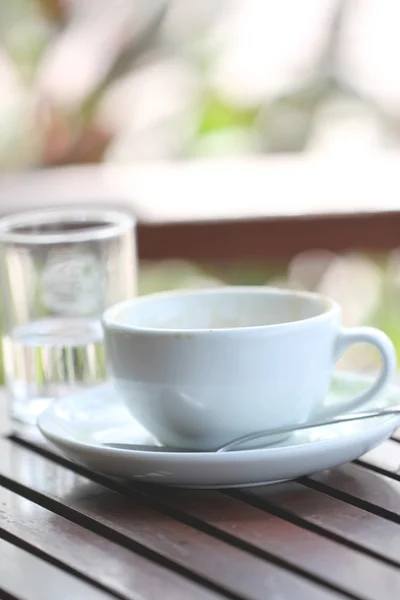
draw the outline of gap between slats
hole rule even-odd
[[[11,598],[21,600],[52,600],[56,597],[60,600],[69,600],[73,598],[77,600],[112,600],[120,596],[111,593],[107,590],[82,577],[76,577],[67,570],[42,559],[42,558],[5,538],[0,538],[0,597]],[[18,570],[14,567],[18,566]]]
[[[238,545],[244,549],[253,553],[260,553],[259,549],[227,534],[203,521],[196,518],[190,517],[185,513],[172,509],[174,517],[184,521],[189,524],[204,531],[227,541],[230,543]],[[331,535],[321,528],[311,526],[307,521],[288,518],[288,514],[283,515],[281,513],[278,518],[284,518],[303,528],[317,533],[331,539],[364,554],[370,555],[377,559],[385,561],[385,558],[375,553],[367,551],[359,545],[350,543],[345,539],[339,536]],[[128,487],[117,485],[103,477],[92,473],[81,467],[77,467],[65,459],[51,453],[43,448],[39,448],[39,452],[53,460],[79,471],[84,473],[85,476],[89,475],[93,479],[100,480],[108,486],[117,487],[119,491],[126,493]],[[150,500],[152,505],[157,504],[157,508],[165,512],[167,510],[171,515],[171,506],[162,502],[156,501],[154,497],[142,491],[134,490],[129,487],[129,494],[144,496],[146,501]],[[29,443],[22,441],[23,445],[30,447]],[[270,510],[270,514],[276,514],[276,511]],[[265,552],[262,550],[262,556],[265,557]],[[325,585],[327,581],[322,581]],[[263,510],[266,510],[264,505]],[[291,569],[294,566],[290,565]]]
[[[61,561],[58,560],[49,554],[28,543],[16,536],[10,534],[2,528],[0,523],[0,539],[5,541],[22,550],[31,554],[39,560],[43,560],[46,564],[60,569],[66,574],[76,577],[76,579],[91,585],[100,591],[107,592],[110,597],[119,598],[122,600],[127,600],[124,596],[110,589],[81,572],[76,571]]]
[[[16,492],[0,486],[0,530],[3,536],[16,546],[20,547],[49,562],[121,598],[128,600],[151,600],[159,595],[162,589],[165,600],[184,600],[188,597],[198,600],[219,600],[221,596],[174,572],[144,558],[77,524],[72,522],[25,497],[21,498]]]
[[[368,555],[379,560],[386,562],[391,565],[398,568],[400,567],[400,551],[398,558],[394,559],[362,544],[345,537],[342,535],[329,530],[326,526],[315,524],[309,520],[290,511],[289,509],[283,508],[265,499],[260,500],[248,490],[240,491],[234,490],[226,493],[233,498],[236,498],[270,514],[277,516],[277,517],[288,521],[293,524],[304,528],[319,535],[321,535],[331,540],[342,544],[350,548]],[[400,547],[400,529],[399,531],[399,549]],[[349,506],[362,510],[357,507]]]
[[[22,600],[21,596],[17,597],[13,595],[13,596],[10,595],[0,589],[0,600]]]
[[[301,479],[303,485],[330,495],[346,502],[350,503],[376,515],[381,516],[400,525],[400,442],[390,439],[352,463],[338,468],[342,471],[346,471],[346,476],[352,476],[352,474],[359,473],[360,479],[365,481],[365,490],[362,497],[355,491],[350,491],[344,486],[338,485],[334,479],[324,478],[320,473],[310,477]],[[378,490],[379,482],[383,483],[381,488],[387,488],[377,497],[373,494],[367,494],[373,485],[372,478],[376,475],[375,486]],[[371,495],[371,500],[367,498]]]
[[[70,469],[80,472],[86,477],[94,480],[94,474],[85,469],[72,464],[65,459],[63,459],[49,451],[33,446],[34,451],[38,451],[48,458],[65,465]],[[169,513],[173,514],[174,518],[184,519],[187,523],[187,517],[181,513],[176,511],[164,503],[156,502],[154,498],[152,498],[152,503],[154,507],[156,503],[158,509],[164,511],[165,513],[167,508]],[[375,506],[371,507],[370,503],[366,503],[363,507],[370,511],[386,518],[389,518],[397,522],[397,515],[393,515],[393,513],[386,511],[381,512],[380,508]],[[333,495],[330,487],[308,479],[302,482],[307,486],[312,487],[316,490],[319,485],[319,490],[328,495]],[[108,487],[112,484],[112,487],[115,489],[113,482],[104,477],[98,476],[95,476],[99,483]],[[201,521],[196,523],[196,519],[189,519],[191,526],[207,528],[209,526]],[[309,526],[309,522],[304,522],[300,519],[297,523],[298,525],[301,521],[301,526],[308,529],[313,530],[314,528]],[[130,493],[141,496],[145,495],[147,499],[149,495],[142,491],[132,490]],[[340,492],[336,496],[342,500],[345,495],[346,501],[348,502],[349,495],[343,494]],[[355,499],[350,495],[356,502],[349,502],[355,506],[360,503],[360,499]],[[32,444],[23,441],[22,444],[29,448],[32,448]],[[116,491],[126,492],[126,487],[124,486]],[[276,511],[267,508],[269,513],[276,514]],[[21,440],[17,438],[14,440],[21,444]],[[296,520],[289,516],[289,520],[293,522]],[[220,535],[218,529],[214,534]],[[325,530],[321,530],[323,534],[326,535]],[[233,542],[237,543],[236,537],[234,538]],[[288,519],[286,513],[284,518]],[[385,471],[385,475],[387,475],[388,471]],[[347,544],[346,539],[343,543]]]
[[[127,543],[125,539],[121,540],[121,536],[115,535],[113,531],[103,527],[91,519],[86,518],[71,509],[66,509],[56,502],[40,494],[13,482],[9,486],[7,481],[0,476],[0,485],[52,512],[71,521],[77,525],[85,528],[94,533],[103,537],[113,543],[121,544],[121,546],[152,560],[158,565],[168,568],[173,572],[187,577],[189,581],[198,583],[205,586],[205,590],[214,591],[224,597],[233,600],[242,600],[243,596],[235,594],[223,589],[187,570],[179,567],[176,563],[165,560],[162,556],[149,551],[144,547],[135,544],[135,542]],[[56,559],[49,554],[26,542],[21,538],[9,534],[2,528],[0,522],[0,536],[11,543],[58,567],[104,590],[123,600],[127,597],[100,584],[96,580],[87,577],[81,572],[71,568],[65,563]]]
[[[124,546],[129,547],[155,560],[162,560],[164,564],[168,564],[172,569],[179,570],[193,577],[194,573],[188,568],[176,563],[176,557],[170,560],[165,557],[165,553],[160,555],[157,550],[151,549],[121,532],[115,528],[97,521],[92,517],[81,513],[78,508],[69,507],[60,501],[50,497],[44,493],[33,490],[13,480],[11,476],[7,476],[4,480],[4,484],[9,488],[24,496],[28,497],[37,503],[51,509],[52,511],[80,524],[93,531]],[[289,579],[300,576],[299,581],[309,582],[318,585],[309,589],[307,593],[314,597],[313,591],[318,592],[318,597],[325,597],[328,590],[337,588],[298,568],[272,555],[267,557],[269,562],[265,563],[265,569],[270,564],[283,569]],[[109,485],[113,490],[126,493],[127,489],[123,486],[110,481]],[[243,562],[245,558],[244,554],[238,554],[236,559]],[[141,499],[142,504],[152,504],[146,495],[145,502]],[[186,519],[186,525],[192,526],[193,520]],[[280,572],[276,571],[272,577],[277,578]],[[164,514],[167,512],[164,506],[160,513]],[[92,480],[98,480],[97,475],[93,474]],[[223,593],[227,593],[226,587],[222,587]],[[235,547],[242,551],[238,542]],[[59,462],[58,457],[49,456]],[[350,597],[358,597],[360,596],[346,594]],[[224,552],[224,548],[220,547],[219,552]],[[230,597],[236,596],[230,591]],[[225,552],[230,548],[225,545]],[[269,577],[266,570],[265,577]],[[180,522],[185,522],[181,517]],[[264,552],[264,558],[268,554]],[[67,464],[68,469],[72,466]],[[132,497],[135,492],[131,491]],[[220,543],[224,541],[219,538]]]

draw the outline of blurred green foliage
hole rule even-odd
[[[237,106],[212,94],[208,94],[203,102],[199,116],[197,130],[197,135],[201,135],[216,131],[233,127],[241,127],[246,128],[253,127],[259,112],[259,108],[249,108]]]
[[[183,5],[173,0],[122,0],[115,7],[106,0],[73,2],[68,0],[7,0],[0,4],[0,85],[3,99],[0,103],[0,168],[24,169],[76,163],[161,158],[170,159],[201,155],[289,152],[300,152],[309,149],[322,120],[322,127],[331,126],[323,115],[325,109],[336,111],[357,124],[365,116],[368,123],[376,123],[384,144],[400,145],[400,116],[352,81],[343,71],[343,42],[346,38],[346,26],[355,1],[331,0],[326,4],[330,18],[321,23],[322,43],[309,43],[314,49],[305,65],[298,64],[299,73],[283,73],[281,83],[260,94],[244,98],[236,97],[214,72],[222,50],[214,40],[217,30],[227,19],[234,3],[218,3],[207,9],[207,19],[195,18],[202,7],[202,0],[192,0],[193,9],[185,11]],[[260,21],[263,14],[260,2]]]

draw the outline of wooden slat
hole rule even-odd
[[[400,481],[400,444],[393,440],[387,440],[383,444],[361,457],[358,462],[370,467],[379,469],[382,473],[391,475],[397,477]]]
[[[242,501],[217,492],[200,492],[160,489],[154,494],[160,499],[231,537],[239,539],[253,548],[275,554],[295,567],[303,570],[339,588],[346,593],[359,596],[366,599],[392,599],[394,589],[400,594],[400,570],[364,554],[362,550],[355,550],[283,519],[278,516],[264,512]],[[242,496],[262,498],[264,488],[251,488]],[[400,563],[400,533],[397,538],[398,548],[398,557]],[[279,490],[281,486],[271,486],[270,490]],[[342,517],[346,520],[346,512]]]
[[[78,574],[95,582],[122,598],[133,600],[151,600],[161,596],[169,600],[185,600],[189,597],[198,600],[217,600],[220,596],[188,580],[164,567],[158,565],[62,517],[7,489],[0,487],[0,534],[11,536],[52,561],[64,566]],[[33,476],[36,478],[51,477],[51,470],[47,469],[46,474],[41,470]],[[73,473],[69,482],[73,483],[74,478]]]
[[[10,487],[61,514],[125,546],[148,552],[169,564],[205,581],[235,598],[258,599],[263,600],[268,597],[278,597],[284,592],[288,598],[311,600],[337,599],[337,594],[280,565],[277,558],[274,563],[262,559],[193,528],[147,506],[134,498],[124,497],[93,483],[86,478],[76,475],[69,470],[7,440],[0,440],[0,454],[2,458],[0,465],[1,483]]]
[[[204,262],[259,260],[271,259],[280,260],[287,260],[301,252],[321,249],[337,252],[352,250],[387,251],[399,247],[400,212],[376,214],[332,215],[234,221],[186,222],[157,224],[141,223],[138,230],[138,239],[139,255],[141,259],[153,260],[181,258],[186,260]]]
[[[331,581],[340,585],[344,592],[353,597],[392,598],[391,593],[399,593],[397,580],[392,581],[388,588],[380,586],[378,597],[374,587],[377,581],[387,581],[387,575],[377,574],[368,566],[362,567],[371,579],[364,588],[359,586],[352,590],[351,576],[356,580],[358,574],[346,551],[357,555],[364,544],[366,551],[398,565],[399,554],[396,550],[397,523],[386,521],[383,516],[393,520],[395,515],[388,506],[375,505],[364,497],[358,498],[366,511],[343,501],[347,496],[352,504],[357,504],[357,495],[342,493],[340,489],[321,484],[325,492],[339,494],[340,498],[328,496],[320,490],[308,489],[298,484],[286,484],[282,486],[246,490],[244,494],[250,494],[265,508],[276,513],[267,515],[261,522],[255,515],[261,512],[257,507],[248,506],[237,499],[230,498],[225,510],[225,497],[218,493],[177,492],[148,487],[141,489],[140,493],[148,494],[196,520],[203,529],[215,535],[215,530],[227,541],[232,542],[232,536],[240,540],[245,550],[262,555],[270,553],[269,545],[274,546],[274,554],[290,565],[293,559],[295,569],[301,568],[304,560],[304,571],[318,578],[318,567],[330,567],[337,562],[331,553],[334,546],[318,547],[313,537],[338,546],[337,541],[342,541],[354,548],[340,546],[341,550],[345,549],[345,555],[341,555],[337,565],[339,577]],[[339,472],[342,480],[343,469],[356,468],[356,481],[360,482],[360,474],[376,477],[386,485],[389,478],[371,472],[357,465],[348,465],[321,475],[325,477]],[[377,564],[382,564],[394,572],[399,572],[390,565],[384,565],[370,556],[361,555]],[[312,481],[308,480],[309,485],[319,485],[317,475]],[[392,504],[400,498],[397,489]],[[371,504],[374,514],[367,512]],[[290,523],[283,519],[290,514]],[[346,568],[340,568],[342,559]],[[335,539],[325,539],[325,534]],[[292,500],[291,492],[297,492]],[[364,584],[365,577],[358,579]],[[311,532],[301,528],[315,529]],[[388,442],[389,447],[397,442]],[[300,501],[299,490],[303,490]],[[253,527],[248,528],[248,520]],[[288,549],[293,549],[293,557]],[[361,460],[368,460],[368,455]],[[239,510],[238,506],[247,507]],[[284,555],[279,554],[283,548]]]
[[[338,468],[313,475],[314,476],[303,481],[306,485],[360,507],[368,511],[400,523],[400,483],[382,474],[374,472],[356,464],[347,464]]]
[[[50,564],[22,549],[0,538],[0,597],[2,597],[2,592],[17,600],[64,600],[112,600],[113,596],[99,589]]]
[[[360,550],[369,552],[400,566],[400,525],[333,497],[295,482],[291,482],[277,486],[269,486],[251,489],[244,492],[246,496],[257,500],[261,506],[295,522],[311,528],[317,532],[345,542]]]
[[[297,568],[303,569],[311,575],[339,587],[348,593],[354,593],[361,589],[367,598],[374,590],[374,584],[370,585],[368,579],[372,577],[372,582],[376,582],[376,561],[372,561],[372,567],[369,558],[361,555],[359,551],[355,551],[307,530],[303,531],[296,525],[285,521],[274,515],[261,515],[259,510],[234,499],[218,493],[184,492],[146,486],[146,491],[153,498],[175,508],[228,535],[232,535],[256,549],[273,553]],[[365,586],[361,585],[354,563],[362,565],[365,560],[364,567],[369,574],[366,578]],[[280,490],[283,486],[272,486],[264,489],[271,490]],[[303,487],[306,492],[318,494]],[[378,564],[378,571],[382,567]],[[263,488],[253,488],[258,490]]]

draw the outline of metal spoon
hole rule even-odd
[[[102,443],[102,446],[115,449],[169,453],[170,452],[180,453],[201,452],[228,452],[233,450],[242,444],[248,442],[261,438],[300,431],[334,424],[350,422],[385,416],[400,415],[400,404],[398,406],[386,409],[364,411],[337,418],[327,421],[320,422],[258,431],[238,438],[220,447],[211,450],[195,449],[188,449],[176,447],[125,443]],[[268,444],[263,444],[263,447]]]

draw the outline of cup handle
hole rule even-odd
[[[319,412],[318,417],[329,420],[345,412],[353,411],[359,408],[372,398],[386,386],[395,374],[396,366],[396,352],[393,344],[387,335],[378,329],[370,327],[358,327],[356,328],[341,328],[336,341],[335,348],[335,360],[338,360],[351,345],[361,343],[368,343],[374,346],[378,350],[382,362],[380,371],[376,380],[369,388],[350,400],[331,407],[325,407]]]

